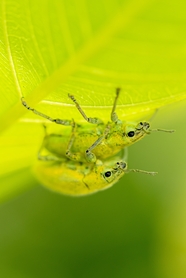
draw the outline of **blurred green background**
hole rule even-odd
[[[186,131],[185,127],[186,117],[186,103],[182,102],[159,111],[153,121],[152,126],[173,129],[177,130],[174,134],[154,133],[129,148],[129,168],[137,168],[160,172],[154,177],[142,174],[132,173],[124,176],[120,182],[109,189],[87,197],[73,198],[60,195],[51,192],[40,186],[35,187],[9,202],[2,204],[0,208],[0,275],[5,278],[24,277],[62,277],[66,278],[83,277],[114,277],[141,278],[148,277],[176,278],[186,277],[186,173],[185,169],[186,161],[186,150],[185,145]],[[36,183],[32,177],[29,178],[26,172],[28,181],[24,183]],[[18,174],[23,177],[23,172]]]

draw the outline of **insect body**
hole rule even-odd
[[[124,174],[127,167],[126,163],[122,161],[118,162],[114,157],[111,161],[107,161],[103,162],[97,160],[97,163],[95,164],[76,162],[67,159],[63,161],[53,162],[44,162],[38,161],[35,166],[34,169],[35,174],[39,181],[43,184],[48,188],[54,191],[64,194],[75,196],[85,195],[97,192],[97,191],[106,189],[116,183]]]
[[[94,162],[98,159],[105,159],[110,157],[118,153],[123,148],[132,144],[140,139],[140,137],[143,137],[147,131],[142,131],[140,126],[132,123],[128,123],[128,125],[121,124],[118,130],[118,126],[116,127],[112,122],[110,127],[109,132],[106,136],[104,134],[105,130],[103,125],[96,128],[89,126],[78,125],[76,128],[76,132],[71,133],[69,129],[64,132],[60,134],[50,134],[46,135],[44,139],[42,148],[46,148],[50,152],[54,154],[58,157],[63,157],[66,155],[70,159],[74,161],[89,162]],[[43,160],[47,160],[46,156],[42,156],[40,151],[39,159]],[[101,141],[94,148],[94,144],[99,140]],[[91,156],[92,152],[90,146],[93,146],[93,156]],[[100,140],[101,137],[104,137],[104,139]],[[147,124],[147,129],[149,126]],[[86,153],[85,151],[89,151]],[[135,134],[135,136],[132,135]]]
[[[22,97],[22,104],[29,110],[40,116],[45,118],[55,123],[63,125],[71,126],[71,130],[67,128],[65,132],[61,134],[47,134],[45,126],[45,136],[41,147],[38,154],[39,161],[35,164],[34,169],[35,174],[41,183],[50,189],[64,194],[77,196],[90,194],[107,188],[115,184],[126,172],[142,172],[153,175],[156,173],[139,170],[127,170],[126,159],[124,155],[124,148],[139,140],[151,132],[149,122],[132,123],[119,120],[115,111],[117,99],[119,95],[119,89],[116,89],[116,96],[111,114],[111,122],[105,124],[97,118],[88,118],[79,105],[73,96],[70,96],[78,109],[87,122],[95,125],[81,125],[77,124],[72,120],[68,120],[54,119],[28,106]]]
[[[78,196],[91,194],[101,190],[107,189],[116,183],[125,173],[130,172],[140,172],[152,175],[157,174],[154,172],[149,172],[137,169],[133,169],[127,170],[127,165],[123,158],[123,151],[114,156],[106,160],[102,161],[97,160],[95,164],[91,163],[87,163],[75,162],[65,158],[63,160],[54,162],[48,161],[47,163],[43,161],[37,161],[34,167],[34,172],[39,181],[49,189],[64,194],[74,196]]]
[[[95,163],[97,159],[102,160],[109,158],[116,154],[124,148],[140,140],[147,134],[151,133],[151,131],[158,131],[173,132],[172,130],[168,131],[159,129],[151,130],[149,122],[126,122],[118,119],[118,117],[115,111],[118,98],[121,89],[117,88],[116,91],[116,95],[111,113],[111,122],[104,124],[99,118],[89,118],[82,109],[74,97],[75,96],[69,95],[69,96],[75,104],[77,108],[87,122],[95,125],[78,125],[72,120],[54,119],[28,106],[23,97],[22,100],[22,104],[29,110],[40,116],[49,120],[50,121],[55,123],[72,127],[72,129],[63,134],[52,134],[45,136],[43,144],[38,156],[42,160],[51,160],[49,157],[42,155],[42,149],[46,149],[52,153],[53,160],[57,160],[61,157],[65,156],[69,159],[73,161]]]

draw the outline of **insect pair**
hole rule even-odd
[[[74,195],[83,195],[92,193],[109,187],[116,183],[124,174],[131,171],[136,172],[143,172],[154,176],[155,172],[149,172],[135,169],[127,170],[126,155],[126,148],[141,139],[147,134],[149,134],[153,131],[157,131],[174,132],[160,129],[151,130],[149,122],[126,122],[119,119],[116,112],[117,101],[121,90],[117,88],[115,97],[111,113],[111,121],[106,124],[99,118],[91,118],[87,116],[72,94],[69,96],[83,117],[89,124],[78,124],[72,120],[55,119],[32,108],[27,105],[26,101],[22,97],[22,104],[29,110],[37,115],[57,124],[72,127],[66,129],[66,132],[62,134],[45,134],[43,142],[38,154],[39,161],[35,166],[34,171],[39,180],[46,186],[51,189],[65,194]]]

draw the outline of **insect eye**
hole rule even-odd
[[[122,167],[124,170],[127,166],[128,165],[124,162],[122,166]]]
[[[132,137],[136,134],[135,133],[134,131],[130,131],[129,133],[128,131],[128,136],[131,137]]]
[[[141,123],[139,124],[143,126],[144,125],[143,122],[139,122]]]
[[[107,171],[106,173],[105,171],[105,177],[110,177],[111,175],[111,171]]]

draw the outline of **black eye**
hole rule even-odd
[[[141,123],[139,124],[143,126],[143,122],[139,122]]]
[[[105,171],[105,177],[110,177],[111,175],[111,171],[107,171],[106,173]]]
[[[134,131],[130,131],[128,134],[129,137],[133,137],[135,134],[135,132]]]

